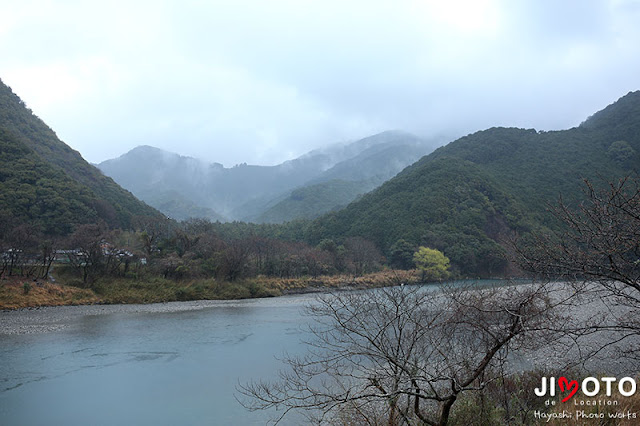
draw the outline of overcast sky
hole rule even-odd
[[[640,0],[530,0],[401,1],[351,0],[162,1],[0,0],[0,76],[60,137],[92,163],[116,157],[139,145],[145,144],[231,166],[237,163],[276,164],[325,144],[361,138],[388,129],[402,129],[421,136],[460,135],[494,126],[515,126],[546,130],[571,128],[629,91],[640,89]]]

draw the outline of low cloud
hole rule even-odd
[[[79,1],[21,1],[3,5],[6,21],[0,29],[0,77],[69,144],[94,163],[117,156],[142,143],[232,166],[237,163],[276,164],[328,143],[360,138],[387,129],[402,129],[426,137],[445,134],[452,137],[496,125],[558,129],[577,125],[589,115],[631,90],[640,89],[637,78],[640,68],[640,9],[638,1],[511,2],[507,1],[296,2],[286,1],[170,1],[110,2],[98,6]]]

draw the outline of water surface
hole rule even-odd
[[[296,354],[304,350],[301,340],[307,336],[305,327],[311,319],[303,315],[302,308],[316,299],[312,294],[237,301],[210,301],[144,305],[58,307],[16,312],[0,312],[0,425],[199,425],[264,424],[275,413],[246,411],[236,400],[236,385],[250,380],[274,378],[282,365],[278,359],[283,353]],[[290,417],[284,424],[298,424],[301,418]],[[425,291],[437,290],[435,286],[424,286]],[[475,285],[496,284],[484,280]]]
[[[265,424],[268,413],[248,413],[234,398],[236,384],[255,378],[273,377],[282,364],[275,358],[287,351],[294,354],[301,349],[300,342],[307,318],[301,315],[301,307],[314,297],[301,295],[267,299],[232,302],[205,302],[209,307],[173,312],[130,312],[125,306],[118,312],[96,315],[75,315],[53,331],[15,335],[0,335],[0,423],[8,425],[142,425]],[[73,314],[73,307],[67,308],[47,308],[59,315],[61,309]],[[16,312],[4,312],[0,317],[4,321]],[[90,312],[93,307],[77,307]]]

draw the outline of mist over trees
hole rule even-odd
[[[450,261],[452,277],[492,277],[513,275],[516,271],[507,259],[509,237],[514,233],[522,235],[541,229],[559,230],[563,224],[544,214],[544,204],[562,193],[567,204],[574,205],[580,197],[579,178],[600,174],[614,178],[628,175],[640,161],[637,116],[640,109],[640,92],[631,93],[589,118],[578,128],[555,132],[537,132],[533,130],[494,128],[468,135],[440,148],[341,210],[327,214],[315,220],[295,220],[279,226],[234,223],[213,225],[214,235],[230,247],[221,247],[217,260],[207,260],[208,269],[200,266],[202,259],[192,254],[196,236],[203,233],[174,225],[165,226],[162,245],[152,230],[135,221],[140,217],[162,217],[159,213],[139,202],[93,168],[56,138],[52,131],[31,113],[7,87],[3,86],[1,135],[2,151],[0,193],[3,214],[11,220],[12,225],[29,224],[47,237],[68,237],[78,226],[102,223],[110,230],[141,232],[142,252],[152,260],[162,254],[169,256],[161,276],[199,277],[207,273],[229,279],[263,274],[293,276],[310,271],[341,271],[357,276],[385,265],[404,268],[416,267],[412,256],[419,247],[428,247],[442,252]],[[286,180],[294,170],[309,168],[314,174],[324,166],[335,164],[325,173],[327,179],[342,177],[361,178],[355,163],[370,161],[375,166],[403,138],[418,143],[405,134],[388,132],[347,145],[331,159],[331,150],[318,152],[269,171],[241,165],[233,173],[246,169],[259,177],[280,170],[270,178],[257,179],[267,186],[273,179]],[[279,240],[278,255],[269,255],[266,263],[252,264],[237,246],[254,236]],[[357,245],[352,244],[350,259],[342,250],[359,237],[375,246],[375,260],[356,258]],[[324,193],[319,191],[298,190],[291,196],[306,199]],[[298,250],[293,243],[306,244],[310,249],[284,256],[282,247]],[[326,251],[319,248],[324,240],[334,242],[341,250]],[[332,182],[320,179],[311,183],[322,185]],[[255,207],[245,203],[242,208],[249,212]],[[281,207],[288,212],[295,208]]]
[[[487,277],[514,274],[513,265],[507,261],[511,234],[523,235],[542,230],[560,231],[565,224],[546,212],[546,206],[561,194],[567,206],[576,206],[582,197],[581,186],[582,178],[595,179],[601,177],[611,181],[636,173],[640,158],[640,136],[638,118],[640,114],[640,92],[631,92],[588,119],[580,126],[572,129],[552,132],[539,132],[533,129],[493,128],[474,133],[447,144],[408,167],[374,191],[366,194],[342,210],[328,214],[314,221],[307,229],[306,238],[313,243],[323,238],[359,236],[372,240],[388,258],[395,252],[401,240],[414,247],[423,246],[440,250],[450,259],[453,272],[465,276]]]
[[[437,147],[435,140],[423,140],[405,132],[388,131],[349,143],[335,143],[275,166],[265,166],[241,164],[228,169],[217,163],[209,163],[147,146],[138,147],[117,158],[102,162],[98,166],[102,171],[141,199],[177,220],[201,217],[214,221],[241,220],[262,223],[278,223],[298,219],[312,219],[324,213],[343,207],[360,195],[373,189]]]

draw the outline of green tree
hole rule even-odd
[[[628,166],[633,164],[634,158],[636,158],[637,153],[633,148],[627,141],[619,140],[612,143],[608,148],[607,153],[611,159],[619,165],[624,166]]]
[[[441,252],[439,250],[421,246],[414,255],[413,259],[418,269],[422,271],[422,277],[423,281],[430,281],[446,279],[450,276],[449,270],[450,264],[450,260]]]
[[[403,269],[412,269],[415,265],[413,260],[413,256],[415,252],[415,245],[412,244],[403,239],[399,239],[391,246],[390,251],[391,252],[390,259],[390,263],[392,267]]]

